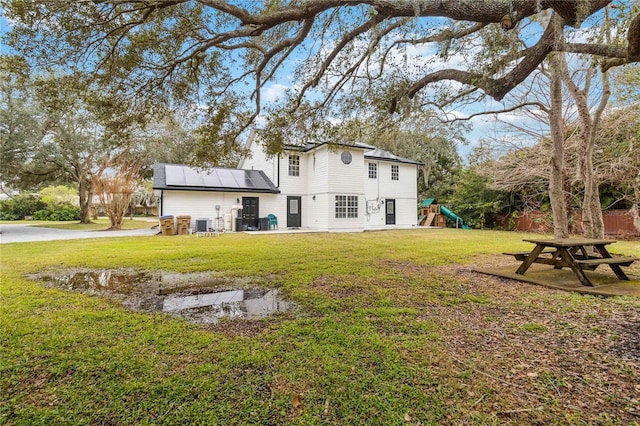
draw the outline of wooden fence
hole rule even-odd
[[[603,218],[605,230],[605,234],[614,236],[623,237],[640,236],[640,232],[636,230],[633,224],[633,217],[628,210],[608,210],[603,212]],[[538,211],[520,212],[515,219],[505,219],[512,223],[504,223],[503,226],[512,225],[514,230],[523,231],[544,232],[549,233],[553,231],[551,213],[547,213]],[[570,219],[571,228],[571,232],[577,234],[581,233],[581,226],[582,214],[579,212]]]

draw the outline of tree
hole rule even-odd
[[[561,34],[570,26],[579,26],[587,17],[601,18],[601,11],[612,0],[561,0],[457,1],[421,0],[397,2],[385,0],[328,0],[244,2],[229,0],[188,1],[160,0],[145,2],[134,0],[102,0],[91,2],[61,2],[52,0],[26,3],[3,0],[2,4],[15,25],[8,40],[13,47],[46,65],[74,64],[95,71],[102,81],[115,82],[121,97],[136,96],[138,107],[149,109],[181,102],[206,102],[213,117],[228,105],[235,105],[225,121],[214,127],[219,140],[234,140],[261,112],[263,89],[289,71],[292,57],[300,61],[294,73],[297,82],[289,97],[289,111],[323,119],[332,102],[342,94],[350,96],[348,88],[382,80],[387,81],[386,100],[390,111],[400,111],[404,105],[428,96],[426,88],[449,81],[456,82],[436,104],[443,106],[482,93],[499,100],[526,79],[551,52],[560,51],[594,54],[607,58],[605,68],[640,60],[640,14],[630,18],[625,45],[564,42]],[[551,24],[534,36],[529,33],[528,44],[492,44],[493,38],[501,32],[518,32],[534,22],[540,11],[552,11]],[[429,57],[449,58],[454,52],[467,57],[465,69],[429,65]],[[400,60],[411,49],[430,49],[435,43],[438,50],[409,67]],[[246,104],[247,94],[246,84],[250,85],[251,106]],[[485,49],[471,49],[477,41],[484,45]]]
[[[18,178],[29,158],[33,145],[42,138],[43,131],[39,117],[33,102],[32,93],[30,89],[30,69],[27,63],[23,58],[7,55],[0,55],[0,165],[0,182],[16,186],[20,183]]]
[[[461,172],[454,186],[455,190],[447,200],[448,205],[468,224],[473,227],[480,228],[491,227],[495,226],[498,216],[508,215],[512,204],[509,193],[492,189],[486,176],[482,174],[478,173],[478,165],[472,165]]]
[[[365,118],[352,118],[331,126],[332,134],[329,140],[361,142],[389,151],[396,155],[418,161],[424,164],[419,167],[419,178],[418,187],[419,197],[425,197],[433,192],[446,191],[453,183],[453,176],[463,165],[457,149],[458,144],[468,144],[463,134],[469,127],[464,123],[443,124],[432,114],[419,110],[401,115],[389,115],[378,106]],[[351,101],[348,108],[353,109],[354,105]],[[327,125],[323,130],[327,132]]]
[[[105,136],[104,129],[95,113],[92,112],[89,104],[92,94],[81,74],[58,77],[39,78],[35,81],[35,89],[40,108],[45,118],[45,134],[33,147],[31,159],[23,174],[30,182],[45,182],[66,181],[75,183],[78,187],[79,201],[81,212],[80,223],[90,223],[92,199],[94,194],[93,184],[99,165],[105,163],[117,147],[113,140]]]
[[[101,202],[102,206],[110,220],[110,226],[109,230],[117,230],[121,229],[122,222],[131,203],[133,197],[138,188],[140,177],[139,173],[141,165],[138,161],[127,158],[123,156],[109,161],[101,166],[100,171],[92,176],[92,184]]]

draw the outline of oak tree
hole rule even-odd
[[[17,2],[1,0],[7,14],[14,24],[7,41],[22,53],[46,66],[73,66],[95,72],[97,77],[113,85],[122,97],[135,97],[138,108],[161,108],[183,102],[207,104],[214,114],[230,103],[238,103],[238,107],[216,131],[218,139],[228,137],[232,141],[261,113],[263,90],[289,74],[296,80],[287,99],[291,113],[302,112],[321,118],[337,97],[353,96],[353,87],[383,81],[389,110],[395,111],[430,94],[426,88],[449,82],[446,94],[437,101],[442,106],[476,94],[499,100],[520,83],[554,50],[598,55],[607,59],[604,66],[610,67],[640,60],[640,17],[637,13],[628,19],[626,41],[622,44],[564,42],[561,34],[570,27],[577,27],[589,17],[598,25],[602,10],[613,0],[503,0],[487,1],[465,0],[266,0],[260,3],[231,0],[96,0],[92,2],[63,2],[56,0]],[[494,41],[513,33],[527,31],[526,44],[515,43],[507,47]],[[454,53],[467,58],[456,67],[433,63],[432,58],[449,59]],[[531,31],[540,12],[551,12],[551,25]],[[401,60],[416,51],[412,65]]]

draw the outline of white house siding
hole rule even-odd
[[[329,218],[326,211],[329,209],[327,190],[328,192],[328,151],[326,146],[322,146],[304,154],[308,180],[307,189],[307,195],[306,199],[303,203],[305,210],[303,210],[303,226],[313,229],[322,230],[328,230]]]
[[[239,199],[241,203],[242,197],[259,197],[259,217],[265,217],[270,213],[275,214],[279,220],[279,225],[283,223],[281,218],[286,219],[286,203],[281,201],[282,196],[278,194],[250,193],[199,191],[167,190],[163,190],[162,197],[162,215],[183,216],[191,216],[191,228],[195,230],[195,220],[200,219],[209,219],[214,227],[216,223],[216,205],[220,205],[220,216],[222,222],[226,214],[232,214],[232,221],[236,212],[235,208]],[[229,226],[224,226],[230,231]]]
[[[363,173],[365,184],[365,198],[372,203],[373,208],[366,217],[365,228],[379,228],[391,225],[386,225],[385,204],[381,203],[388,198],[396,200],[395,210],[396,214],[396,226],[415,226],[417,222],[417,166],[410,164],[366,159],[365,164],[365,169]],[[368,179],[368,164],[371,162],[377,163],[377,179]],[[397,165],[399,169],[399,180],[391,180],[391,165]]]
[[[287,196],[301,196],[302,227],[311,229],[335,231],[353,231],[394,227],[386,224],[385,205],[382,201],[388,198],[396,200],[396,226],[415,226],[417,221],[417,169],[415,165],[385,160],[365,159],[363,149],[355,148],[338,148],[322,145],[307,152],[295,151],[286,151],[278,157],[267,158],[262,150],[262,146],[254,140],[250,146],[251,156],[244,159],[239,164],[239,168],[262,170],[282,192],[278,195],[270,194],[253,194],[260,197],[260,216],[272,213],[278,217],[280,227],[286,227]],[[358,218],[335,219],[335,195],[354,195],[358,197]],[[289,154],[300,156],[300,176],[288,176]],[[377,163],[377,179],[368,179],[368,166],[370,162]],[[352,153],[352,162],[346,166],[341,160],[341,153],[346,150]],[[391,180],[391,165],[399,166],[399,181]],[[372,208],[368,209],[368,202]]]
[[[262,145],[255,140],[252,140],[250,147],[250,155],[242,159],[239,164],[239,169],[247,169],[262,170],[269,179],[278,186],[277,177],[277,156],[268,158],[264,153]]]
[[[280,188],[282,192],[288,195],[302,196],[307,194],[307,182],[309,178],[309,171],[308,156],[301,152],[293,151],[294,152],[287,151],[281,155],[280,162],[280,178],[279,183],[277,178],[271,180]],[[299,176],[289,176],[289,157],[296,155],[300,156]]]
[[[366,204],[365,200],[363,174],[364,162],[364,154],[362,149],[349,149],[352,156],[352,160],[350,164],[344,164],[341,159],[342,152],[348,149],[333,149],[327,151],[328,171],[328,207],[327,211],[328,229],[334,231],[354,231],[363,230],[365,225]],[[358,196],[358,218],[335,218],[335,195]]]

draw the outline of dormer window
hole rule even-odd
[[[300,156],[298,155],[289,155],[289,159],[288,172],[289,176],[299,176],[300,174]]]

